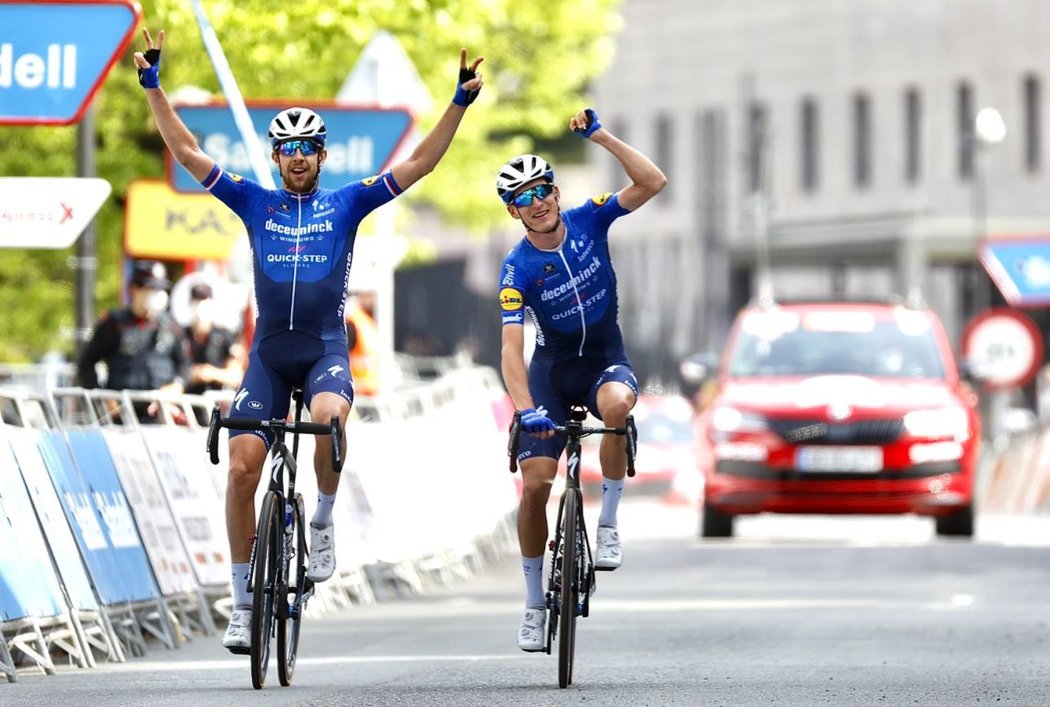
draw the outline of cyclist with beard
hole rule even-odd
[[[594,110],[587,109],[570,118],[569,128],[604,148],[618,160],[632,183],[615,194],[602,194],[577,207],[562,211],[553,169],[543,158],[529,154],[514,157],[499,170],[496,189],[511,216],[521,221],[526,235],[504,258],[499,286],[502,315],[502,374],[524,429],[518,460],[524,483],[517,524],[526,584],[526,605],[518,635],[518,647],[528,652],[544,651],[546,614],[543,584],[543,561],[548,535],[546,508],[565,438],[554,434],[554,424],[565,424],[570,404],[581,402],[608,426],[623,427],[637,397],[637,381],[626,354],[618,321],[616,283],[608,243],[608,230],[614,220],[637,209],[663,189],[667,178],[653,162],[602,127]],[[616,515],[626,472],[626,440],[609,435],[603,437],[599,451],[603,480],[602,510],[598,521],[595,569],[614,570],[623,562]],[[536,345],[528,369],[524,360],[524,318],[527,313],[536,326]]]
[[[469,104],[475,99],[484,82],[477,70],[482,58],[467,66],[465,49],[461,49],[458,81],[452,101],[436,125],[407,159],[381,174],[332,190],[317,186],[325,159],[326,127],[320,114],[298,106],[281,111],[271,121],[268,135],[283,184],[273,191],[221,168],[202,148],[174,111],[159,84],[159,65],[164,33],[159,33],[156,47],[147,29],[143,31],[148,51],[133,56],[158,130],[175,159],[244,221],[251,242],[258,317],[247,369],[234,403],[233,416],[265,420],[287,416],[292,386],[302,386],[312,420],[326,421],[337,415],[344,428],[355,395],[349,365],[344,312],[353,247],[359,223],[369,212],[390,201],[434,169],[449,146]],[[222,644],[232,652],[244,653],[250,645],[251,600],[246,581],[255,524],[254,498],[272,436],[265,432],[230,431],[230,465],[226,501],[227,529],[231,548],[234,610]],[[332,469],[330,444],[317,444],[314,459],[319,491],[318,506],[311,520],[308,577],[315,582],[326,581],[335,570],[332,513],[339,477]]]

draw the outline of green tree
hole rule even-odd
[[[400,40],[434,99],[434,110],[416,118],[421,129],[429,130],[445,108],[453,92],[460,47],[466,47],[471,58],[482,54],[485,89],[468,113],[453,144],[439,168],[408,193],[408,200],[437,209],[448,222],[480,234],[506,217],[495,195],[494,173],[507,156],[531,150],[535,140],[552,140],[565,133],[569,117],[586,104],[586,84],[610,63],[621,0],[307,0],[287,4],[259,0],[211,1],[204,4],[245,99],[331,100],[372,35],[382,28]],[[96,218],[98,269],[96,300],[99,309],[114,306],[118,300],[127,186],[133,179],[164,176],[166,151],[154,127],[132,65],[131,52],[144,48],[140,36],[113,69],[93,103],[97,137],[97,174],[112,183],[113,193]],[[47,350],[74,351],[74,274],[68,265],[76,247],[63,251],[0,249],[0,362],[36,360]],[[167,31],[160,80],[169,93],[182,86],[199,86],[219,97],[220,88],[205,51],[190,3],[183,0],[142,0],[144,24],[152,32]],[[1,126],[0,131],[0,176],[67,176],[76,174],[76,126]]]

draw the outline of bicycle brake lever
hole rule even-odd
[[[220,411],[218,406],[214,406],[212,411],[209,425],[207,443],[207,449],[210,461],[212,465],[218,465],[219,461],[218,447],[219,427]]]
[[[519,443],[520,421],[520,411],[515,411],[509,431],[508,449],[509,463],[509,472],[514,474],[517,470],[517,458],[520,442]]]
[[[333,470],[337,473],[341,473],[342,466],[341,451],[342,431],[339,425],[339,416],[332,416],[330,423],[331,427],[332,460]]]

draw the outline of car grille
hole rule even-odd
[[[865,420],[846,423],[830,423],[820,420],[784,420],[770,419],[768,424],[783,440],[791,444],[861,444],[882,445],[894,442],[904,433],[903,421],[899,419]]]

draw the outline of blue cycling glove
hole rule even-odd
[[[546,410],[541,406],[538,410],[533,408],[524,409],[520,411],[520,419],[522,428],[528,433],[540,433],[555,430],[555,423],[546,414]]]
[[[583,129],[576,129],[575,132],[584,138],[588,138],[596,131],[602,127],[597,114],[592,108],[584,109],[588,119],[587,127]]]
[[[470,81],[476,77],[476,72],[467,68],[460,68],[459,78],[454,96],[452,102],[460,106],[465,107],[473,103],[481,89],[470,91],[464,89],[462,84]]]
[[[144,52],[144,57],[151,66],[146,69],[138,68],[138,77],[140,85],[145,88],[159,88],[159,69],[161,50],[156,48],[152,48]]]

